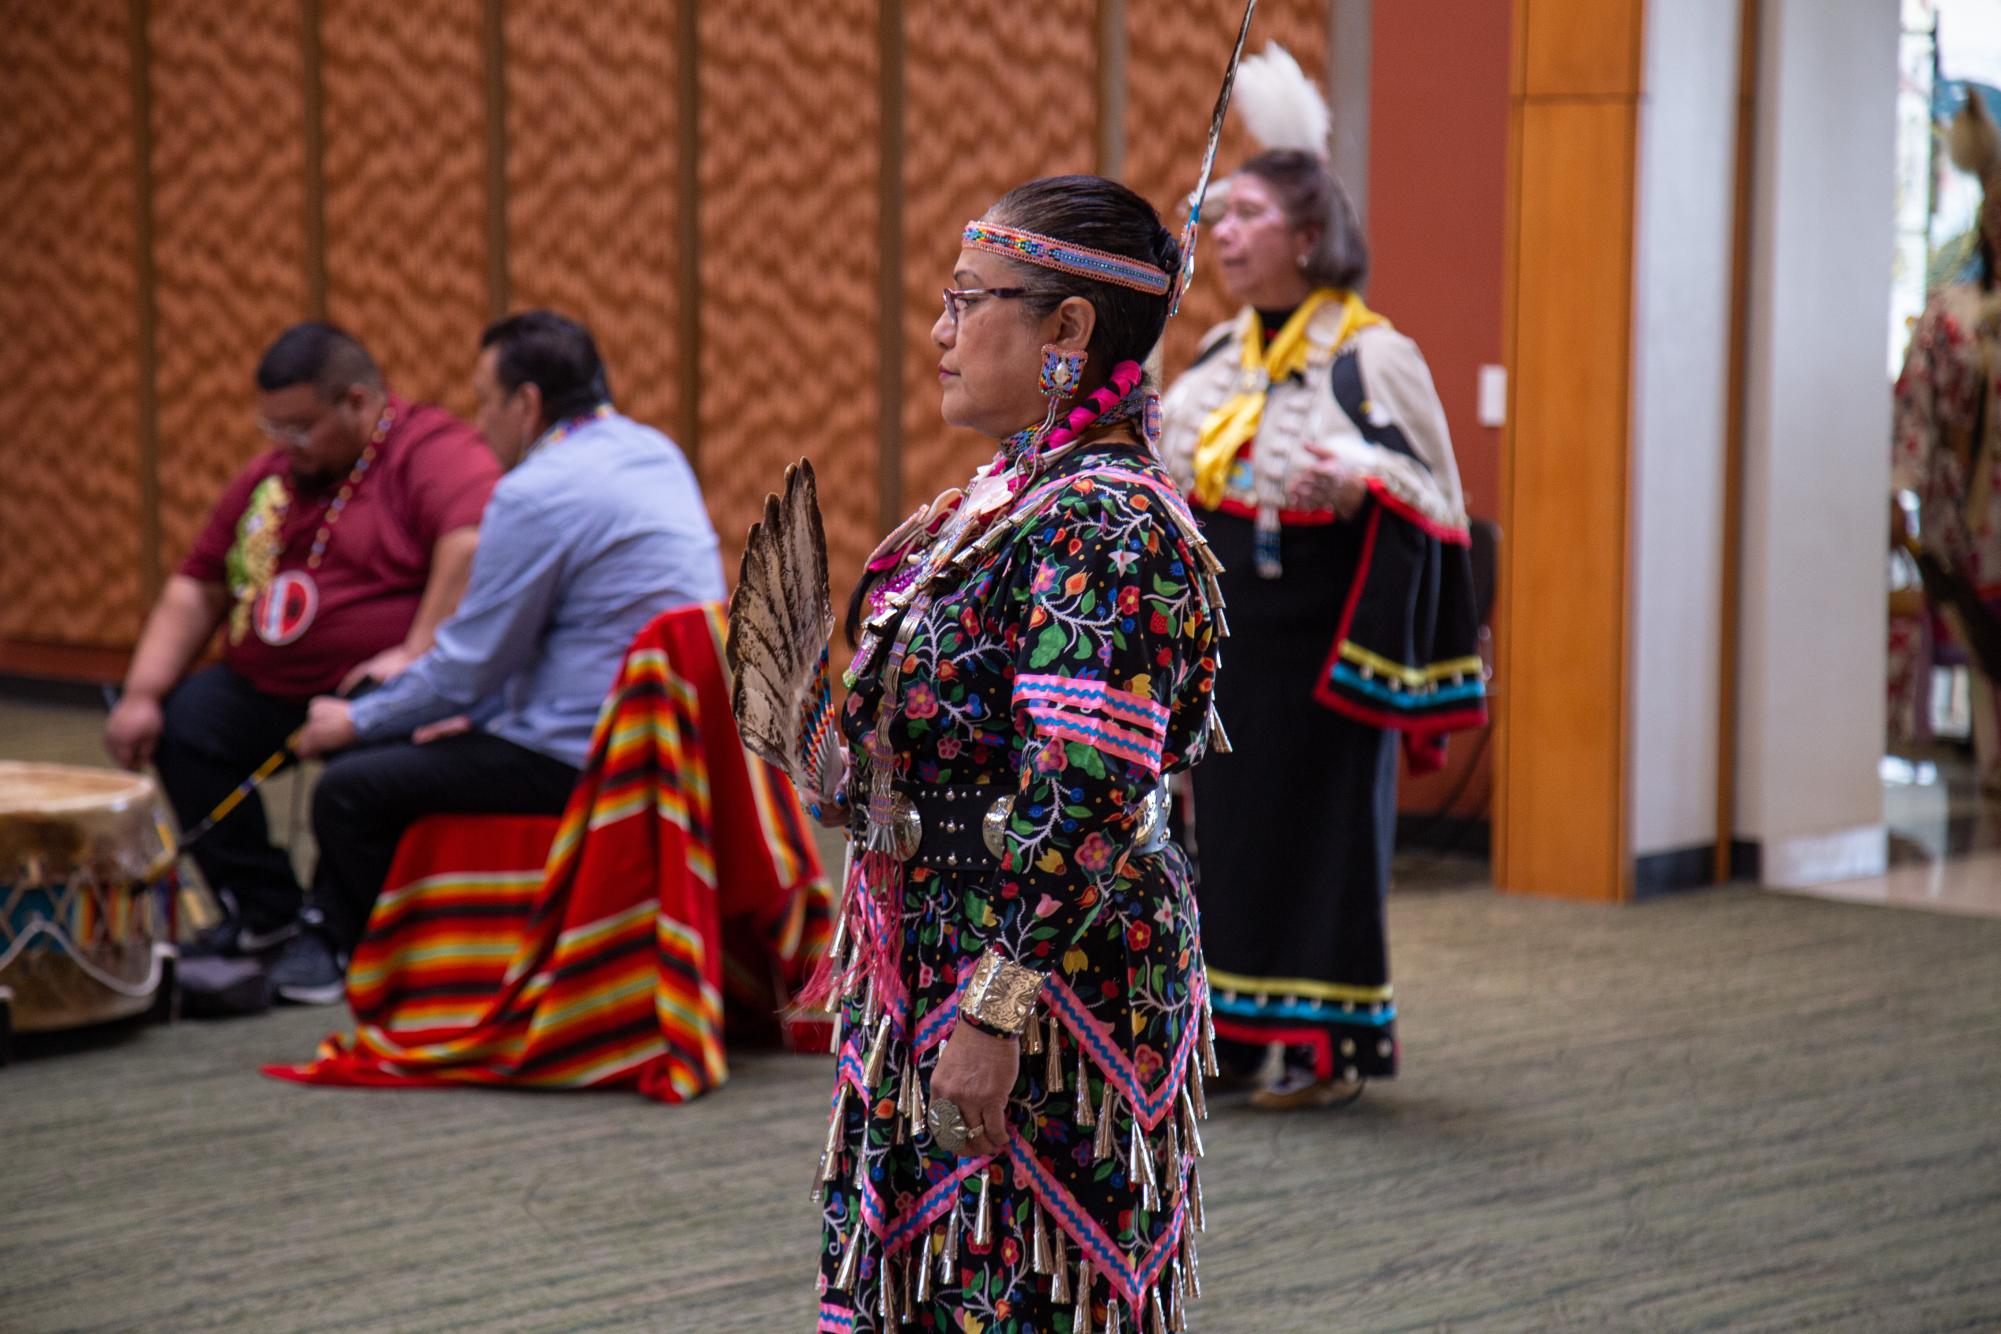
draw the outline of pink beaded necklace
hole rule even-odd
[[[385,405],[370,439],[326,511],[309,551],[307,569],[314,572],[319,568],[333,532],[350,500],[378,454],[380,447],[393,424],[395,410]]]

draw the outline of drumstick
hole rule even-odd
[[[244,780],[222,798],[209,813],[181,838],[180,845],[183,850],[211,830],[224,819],[292,756],[294,746],[303,732],[303,727],[290,735],[282,746],[268,757]]]

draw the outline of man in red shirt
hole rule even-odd
[[[473,429],[436,406],[406,401],[388,391],[373,359],[358,340],[332,325],[314,322],[288,328],[265,353],[256,371],[258,426],[275,446],[254,459],[225,489],[202,533],[150,614],[104,738],[112,758],[129,769],[153,762],[184,829],[196,822],[303,723],[310,698],[389,678],[430,647],[436,627],[454,610],[467,584],[482,511],[501,469]],[[294,933],[303,892],[287,853],[271,844],[262,802],[249,799],[189,850],[231,917],[211,941],[229,952],[259,953]],[[223,661],[181,679],[220,626],[224,629]]]

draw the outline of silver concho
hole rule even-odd
[[[998,859],[1006,855],[1005,836],[1014,805],[1014,797],[1002,796],[989,807],[982,820],[982,835],[984,844],[991,855]]]
[[[1166,820],[1167,801],[1163,791],[1157,788],[1144,797],[1139,816],[1134,845],[1135,851],[1144,852],[1152,850],[1162,834]]]
[[[885,837],[888,851],[899,861],[907,861],[916,854],[922,837],[922,817],[910,795],[900,791],[893,791],[888,795],[886,811],[879,808],[880,803],[872,803],[869,818],[871,840]]]

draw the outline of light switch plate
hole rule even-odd
[[[1484,427],[1498,428],[1505,424],[1507,397],[1507,372],[1505,366],[1489,364],[1479,367],[1477,402],[1478,423]]]

